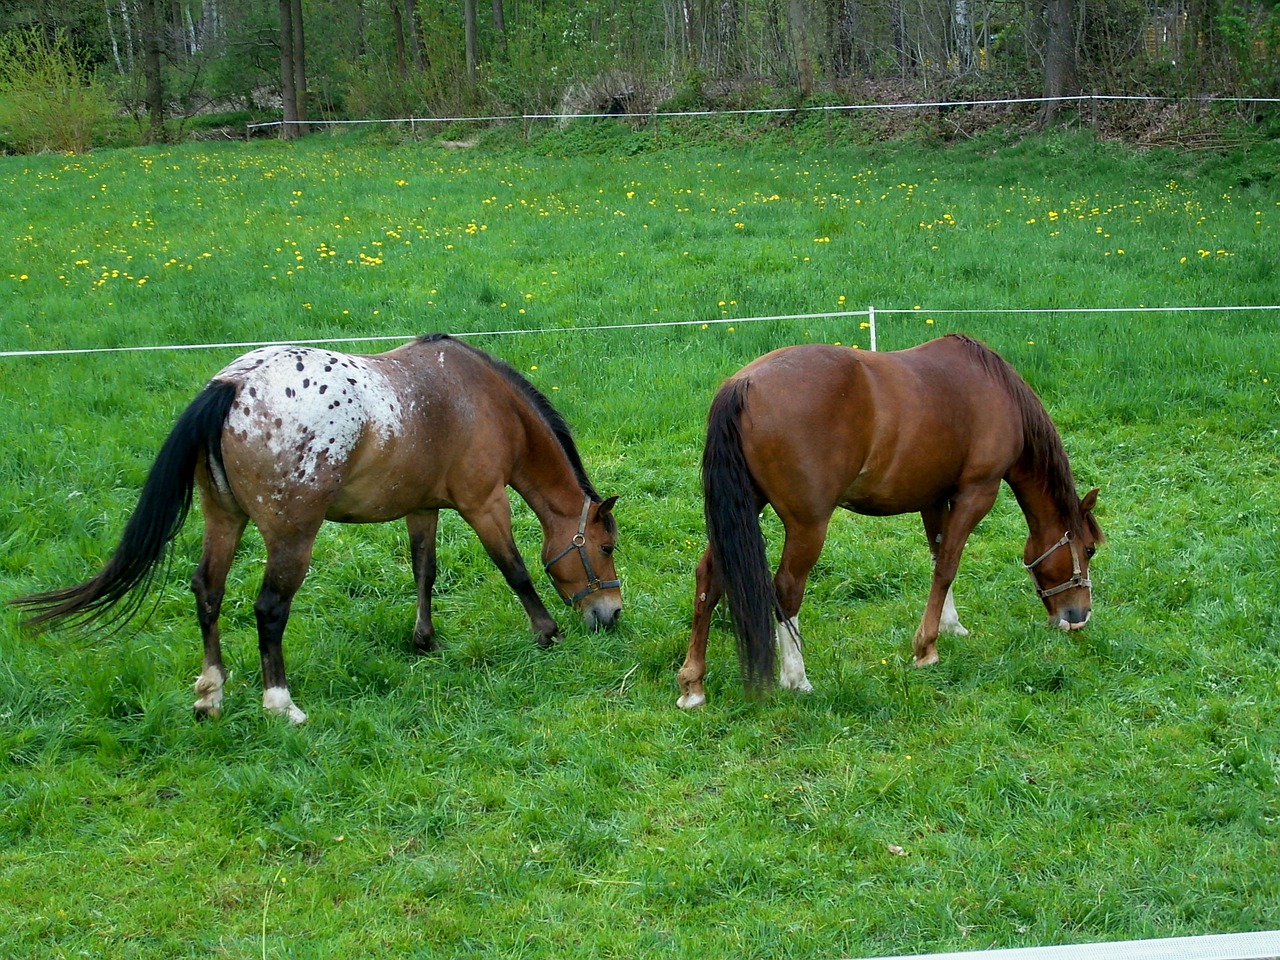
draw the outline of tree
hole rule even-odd
[[[1047,98],[1041,111],[1040,122],[1042,127],[1049,125],[1057,117],[1064,99],[1078,94],[1075,24],[1075,0],[1047,0],[1043,96]]]
[[[280,23],[279,47],[280,55],[280,74],[283,116],[283,135],[285,139],[291,139],[306,133],[306,109],[305,48],[301,6],[301,0],[278,0]]]
[[[476,0],[464,0],[463,4],[466,68],[466,80],[469,90],[474,91],[477,84],[478,63],[477,17]]]
[[[143,0],[143,68],[146,82],[145,99],[149,119],[148,130],[148,140],[153,143],[163,142],[165,138],[165,98],[163,80],[164,19],[162,0]]]

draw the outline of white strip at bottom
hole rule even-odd
[[[937,954],[918,954],[908,956],[931,960],[1280,960],[1280,931],[1260,932],[1103,943],[956,952]],[[908,960],[907,954],[897,957],[866,958],[868,960]]]

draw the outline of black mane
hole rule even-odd
[[[508,363],[447,334],[435,333],[418,337],[418,343],[431,343],[447,340],[468,351],[485,362],[521,395],[546,424],[561,447],[585,496],[595,503],[602,500],[588,477],[570,428],[564,418],[545,396],[519,372]]]

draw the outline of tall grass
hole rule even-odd
[[[790,145],[668,147],[616,135],[588,150],[572,129],[519,150],[392,147],[354,139],[193,146],[0,160],[0,350],[388,336],[504,331],[472,340],[520,367],[568,416],[600,491],[621,494],[619,563],[627,606],[617,632],[589,636],[563,612],[564,643],[537,651],[519,606],[458,518],[442,523],[438,655],[411,656],[412,586],[401,527],[326,527],[285,638],[294,696],[312,718],[301,730],[261,715],[252,608],[263,555],[251,534],[233,572],[223,621],[231,683],[223,721],[197,725],[189,711],[200,646],[187,585],[200,526],[190,522],[147,621],[112,640],[21,635],[11,611],[0,624],[0,952],[12,955],[846,956],[1250,930],[1273,925],[1280,905],[1277,775],[1277,387],[1280,383],[1271,312],[1000,313],[1001,309],[1272,305],[1277,292],[1275,157],[1135,154],[1073,134],[1015,143],[992,138],[944,151]],[[916,518],[837,517],[802,613],[812,696],[745,702],[724,624],[713,632],[707,708],[689,715],[674,707],[702,533],[696,472],[706,407],[721,377],[775,345],[818,340],[868,347],[863,315],[748,322],[743,318],[858,311],[875,303],[881,349],[901,348],[953,329],[981,336],[1024,372],[1057,420],[1081,485],[1100,485],[1108,543],[1094,562],[1096,617],[1081,634],[1052,633],[1018,563],[1024,522],[1007,495],[971,538],[955,589],[969,637],[947,641],[936,669],[910,669],[910,642],[927,590],[928,557]],[[243,347],[0,359],[0,585],[4,598],[80,580],[108,555],[167,428],[205,380]],[[538,546],[537,520],[519,506],[516,536],[532,565]],[[684,326],[589,329],[691,320]]]

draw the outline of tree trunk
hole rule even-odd
[[[468,86],[473,92],[477,85],[478,63],[477,14],[476,0],[464,0],[463,4],[466,69],[466,77]]]
[[[500,47],[505,50],[506,44],[506,25],[503,0],[492,0],[492,14],[494,27],[498,42]]]
[[[1047,0],[1044,76],[1044,98],[1065,98],[1075,96],[1078,90],[1075,48],[1075,0]],[[1051,124],[1061,110],[1062,103],[1061,99],[1046,99],[1041,110],[1040,125],[1043,129]]]
[[[971,72],[975,63],[974,43],[969,0],[953,0],[953,22],[957,70],[962,75]]]
[[[162,9],[162,0],[144,0],[143,17],[144,72],[146,83],[146,104],[149,117],[148,142],[156,143],[165,142],[165,106],[162,69],[163,64],[162,49],[164,42],[164,19]]]
[[[424,64],[421,37],[418,27],[417,4],[416,0],[405,0],[406,37],[408,44],[409,58],[416,73],[422,73]]]
[[[791,31],[796,58],[798,86],[801,99],[807,99],[812,93],[814,79],[807,24],[805,13],[806,7],[804,0],[789,0],[789,15]]]
[[[291,0],[291,16],[293,57],[294,89],[296,108],[296,117],[299,122],[298,131],[300,135],[308,132],[307,119],[308,119],[305,44],[302,8],[302,0]]]
[[[911,75],[912,71],[907,45],[903,0],[889,0],[889,11],[891,24],[892,46],[899,68],[900,77],[905,80]]]
[[[407,77],[408,69],[407,44],[400,0],[391,0],[390,8],[397,74],[402,78]]]
[[[834,75],[838,81],[847,81],[852,78],[854,64],[854,46],[857,34],[857,10],[855,0],[828,0],[831,57]]]
[[[719,0],[715,26],[715,49],[712,59],[715,70],[722,75],[736,76],[741,72],[742,64],[740,41],[742,18],[738,0]]]
[[[292,0],[278,0],[278,6],[280,25],[279,48],[280,52],[280,73],[283,116],[283,138],[289,140],[298,136],[297,100],[295,82],[296,78],[293,47],[294,35],[292,20]]]

